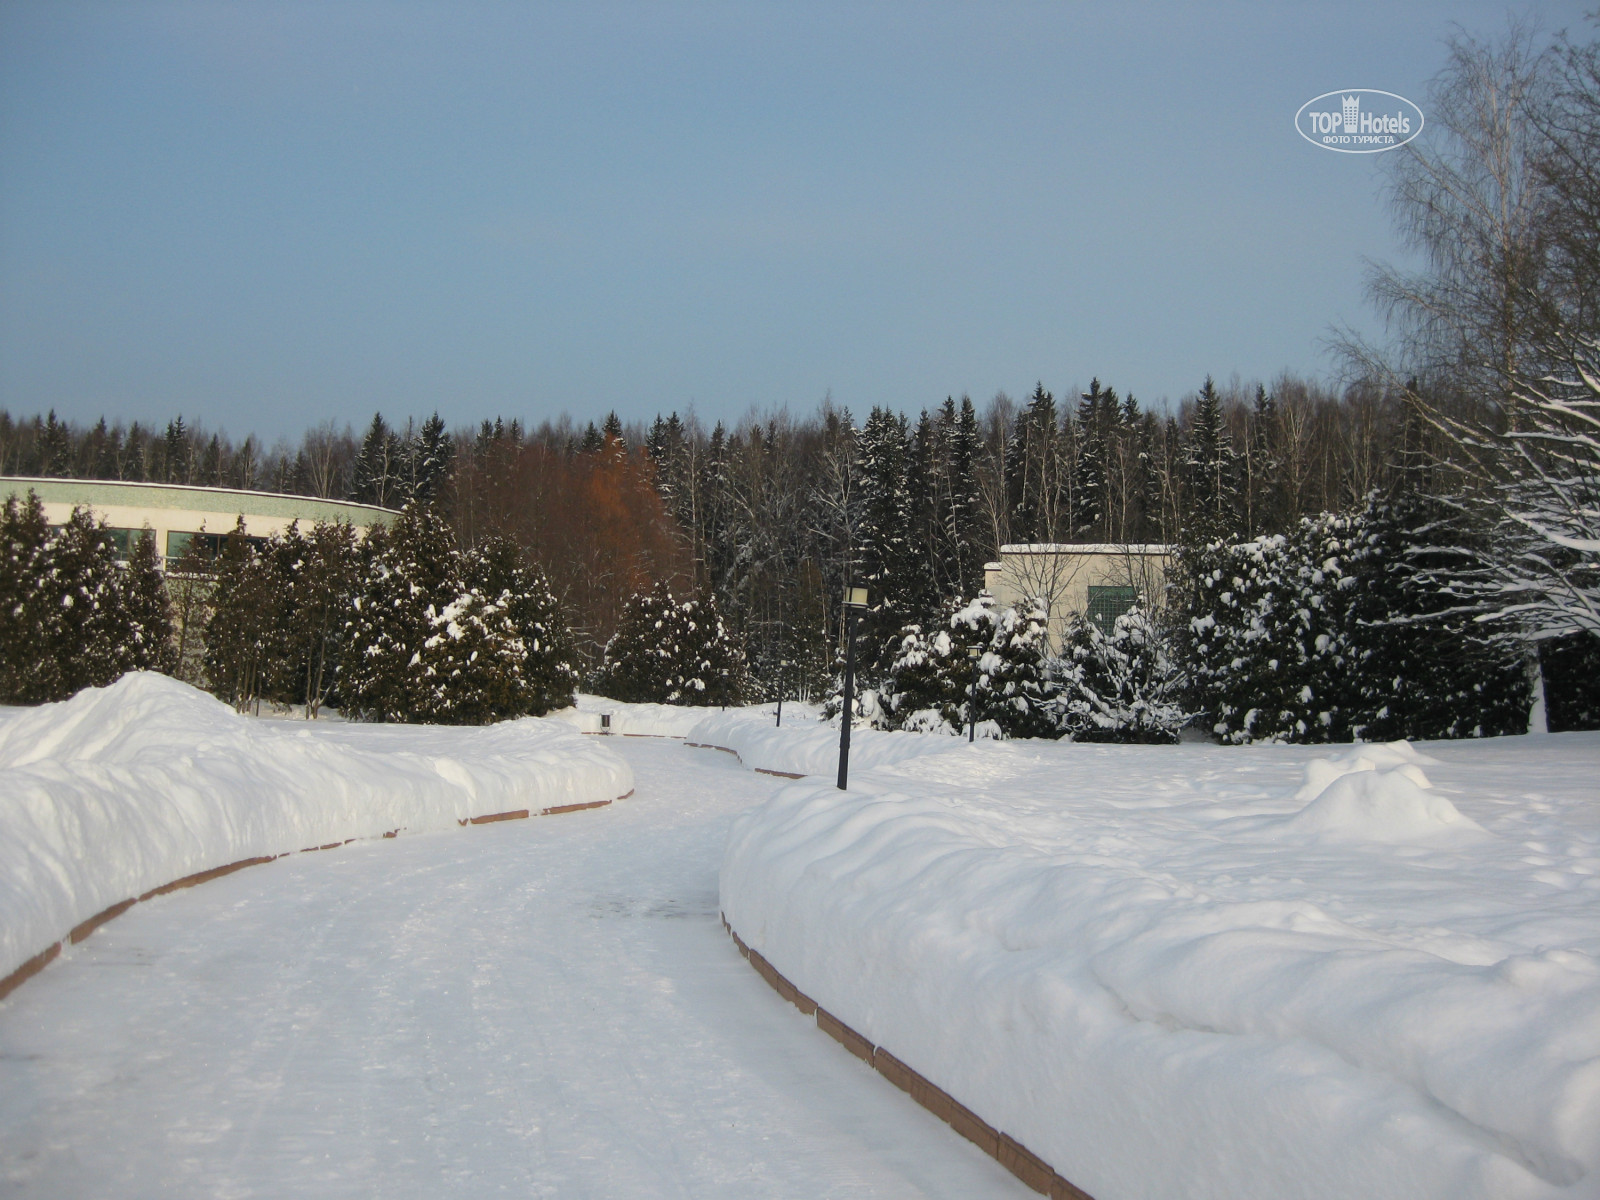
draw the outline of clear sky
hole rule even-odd
[[[753,406],[809,410],[827,393],[860,415],[879,402],[915,412],[950,395],[1073,389],[1095,377],[1149,401],[1180,398],[1204,378],[1331,370],[1322,342],[1334,322],[1376,328],[1362,291],[1362,259],[1396,257],[1376,156],[1328,154],[1296,136],[1293,117],[1304,100],[1340,87],[1391,90],[1422,104],[1452,25],[1492,37],[1513,10],[1502,3],[969,4],[129,3],[0,0],[0,408],[163,423],[176,413],[235,435],[297,436],[305,426],[440,412],[452,425],[491,415],[643,418],[693,404],[703,419],[737,418]],[[1545,30],[1582,25],[1582,2],[1532,8]]]

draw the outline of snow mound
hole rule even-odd
[[[1306,766],[1304,782],[1294,798],[1302,802],[1313,800],[1338,778],[1354,773],[1387,770],[1397,771],[1424,789],[1432,786],[1421,768],[1425,765],[1435,765],[1439,761],[1419,753],[1409,742],[1399,741],[1390,743],[1365,745],[1343,757],[1315,759]]]
[[[560,723],[527,719],[483,727],[461,728],[257,721],[186,685],[160,675],[137,672],[104,689],[88,689],[68,701],[10,714],[0,724],[0,977],[106,908],[188,875],[239,861],[391,832],[445,829],[474,816],[613,800],[633,788],[632,770],[598,739],[584,738]]]
[[[1408,763],[1388,771],[1368,770],[1339,774],[1306,807],[1286,820],[1285,829],[1322,838],[1384,842],[1405,842],[1442,835],[1487,834],[1481,825],[1460,813],[1448,798],[1432,790],[1419,769]]]
[[[610,715],[609,731],[615,735],[670,737],[685,737],[710,709],[698,707],[644,703],[628,703],[590,694],[578,694],[572,707],[548,714],[550,719],[568,724],[584,733],[597,734],[603,732],[602,715]]]

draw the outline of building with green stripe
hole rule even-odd
[[[63,525],[75,507],[86,508],[106,524],[120,555],[125,556],[131,542],[147,528],[154,533],[158,554],[174,560],[192,549],[212,556],[242,517],[248,536],[264,538],[284,531],[297,520],[304,530],[317,522],[346,522],[362,534],[374,525],[388,525],[399,515],[397,511],[348,501],[213,487],[153,483],[0,476],[0,503],[11,497],[25,498],[30,491],[38,495],[50,525]]]

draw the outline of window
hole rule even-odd
[[[213,561],[221,556],[230,535],[199,532],[168,531],[166,542],[166,557],[170,560],[179,560],[191,551],[202,560]],[[245,542],[254,549],[259,550],[266,545],[267,538],[246,536]]]
[[[1136,590],[1130,586],[1092,586],[1088,586],[1087,616],[1107,635],[1111,634],[1116,619],[1131,609],[1136,601]]]

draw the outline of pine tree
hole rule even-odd
[[[417,675],[424,641],[434,635],[433,620],[463,593],[456,571],[457,556],[448,527],[433,509],[409,504],[392,527],[359,590],[346,630],[338,682],[340,697],[352,714],[379,721],[409,720],[419,697]]]
[[[153,532],[147,529],[133,541],[120,585],[124,623],[120,665],[123,670],[147,670],[172,675],[177,669],[177,649],[173,640],[174,631],[172,606],[162,575]]]
[[[1181,668],[1162,628],[1141,608],[1136,606],[1117,618],[1110,632],[1103,631],[1098,623],[1079,615],[1070,625],[1060,670],[1063,690],[1058,702],[1063,713],[1065,727],[1075,741],[1165,744],[1175,743],[1188,718],[1181,701],[1184,682]]]
[[[363,440],[352,470],[350,500],[384,507],[392,505],[398,498],[400,480],[398,472],[402,450],[401,443],[380,413],[376,413]]]
[[[525,711],[538,716],[572,704],[579,676],[574,664],[571,637],[567,623],[542,571],[528,564],[518,544],[507,538],[491,537],[472,555],[468,569],[473,588],[504,607],[523,649],[520,671],[525,687]]]
[[[53,650],[55,619],[60,607],[49,565],[50,530],[38,495],[30,489],[25,499],[10,496],[0,517],[0,702],[30,704],[61,698],[61,671]]]
[[[1065,470],[1057,412],[1053,396],[1040,383],[1023,411],[1017,415],[1013,435],[1005,450],[1004,472],[1011,538],[1016,542],[1051,542],[1061,540],[1072,523],[1070,508],[1062,513]]]
[[[1354,602],[1371,535],[1362,519],[1326,513],[1302,520],[1292,535],[1269,535],[1236,545],[1214,542],[1198,551],[1184,550],[1186,574],[1195,582],[1186,600],[1188,670],[1192,691],[1190,704],[1220,741],[1239,743],[1263,740],[1316,743],[1350,741],[1362,716],[1362,677],[1371,648],[1362,644]]]
[[[1223,418],[1221,400],[1209,375],[1198,394],[1185,450],[1184,467],[1187,503],[1183,515],[1183,540],[1186,545],[1199,546],[1232,536],[1237,532],[1237,499],[1234,488],[1234,456]]]
[[[223,551],[217,561],[210,602],[210,616],[205,629],[204,669],[212,692],[242,712],[270,693],[271,673],[284,660],[286,592],[270,554],[258,551],[248,538],[242,517],[224,542]]]
[[[1526,652],[1517,642],[1495,637],[1491,629],[1456,611],[1457,599],[1435,581],[1468,566],[1462,547],[1472,540],[1446,505],[1423,494],[1412,494],[1386,500],[1372,497],[1362,518],[1371,533],[1354,607],[1360,641],[1369,652],[1361,674],[1360,735],[1370,740],[1432,739],[1499,735],[1526,732],[1531,699]]]
[[[1057,738],[1061,734],[1054,703],[1060,686],[1050,678],[1046,663],[1048,648],[1048,613],[1041,599],[1034,598],[1000,611],[988,650],[978,659],[980,718],[994,721],[1007,738]]]
[[[857,537],[858,581],[867,588],[870,607],[860,625],[859,666],[863,679],[876,680],[885,672],[894,649],[894,634],[915,615],[917,597],[911,564],[913,549],[908,536],[911,512],[907,493],[906,420],[887,408],[876,407],[857,436],[857,475],[861,482],[861,514]]]
[[[664,703],[685,654],[680,642],[682,634],[678,618],[678,604],[663,581],[644,593],[635,593],[626,602],[616,631],[606,648],[603,662],[592,684],[598,694],[630,703]]]
[[[440,607],[430,604],[425,611],[426,634],[412,662],[407,681],[410,698],[407,719],[423,723],[479,725],[524,714],[528,707],[527,688],[520,669],[526,650],[502,599],[492,599],[468,588]]]
[[[436,411],[422,426],[411,453],[413,468],[409,499],[421,504],[430,504],[437,501],[453,467],[455,451],[454,442]]]
[[[978,670],[968,650],[975,645],[987,649],[993,638],[998,617],[991,600],[986,595],[970,603],[957,598],[946,602],[936,620],[927,625],[909,624],[902,631],[884,690],[883,723],[886,727],[923,732],[959,733],[968,721]]]

